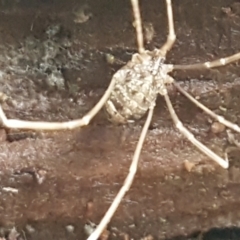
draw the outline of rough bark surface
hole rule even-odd
[[[85,114],[100,98],[110,81],[112,74],[124,64],[136,50],[136,41],[130,4],[128,0],[74,1],[64,0],[37,1],[2,1],[0,16],[0,90],[10,98],[2,105],[9,118],[49,121],[75,119]],[[127,174],[144,119],[129,126],[113,125],[107,121],[104,112],[100,112],[90,125],[84,128],[70,131],[38,132],[1,129],[0,134],[0,223],[2,227],[1,234],[5,237],[12,228],[16,227],[22,238],[31,239],[85,239],[84,225],[89,220],[97,224],[111,203]],[[227,171],[222,169],[192,146],[174,127],[163,100],[159,98],[152,123],[142,151],[140,164],[135,181],[109,225],[110,239],[125,239],[128,234],[130,238],[139,239],[150,235],[155,239],[167,239],[207,231],[213,228],[240,227],[240,177],[239,148],[229,143],[226,130],[215,134],[212,129],[213,120],[182,96],[173,88],[169,86],[169,93],[176,111],[186,127],[194,133],[198,139],[223,157],[225,149],[229,152],[230,167]],[[168,56],[167,62],[182,64],[212,60],[239,51],[239,25],[238,4],[233,1],[190,1],[173,1],[177,38],[175,46]],[[217,70],[206,71],[176,72],[172,74],[189,93],[199,97],[200,101],[229,120],[240,124],[239,109],[240,71],[237,63]],[[147,47],[151,49],[163,45],[167,32],[166,17],[164,1],[151,0],[151,4],[147,0],[141,2],[143,21],[152,24],[155,30],[155,35]],[[231,15],[224,15],[221,8],[232,6]],[[54,33],[47,30],[54,26],[61,27]],[[109,57],[114,60],[112,66],[106,61]],[[73,232],[70,226],[74,226]]]

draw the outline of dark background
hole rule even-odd
[[[99,99],[108,85],[113,74],[130,59],[132,54],[137,51],[130,0],[92,0],[86,1],[48,0],[1,0],[0,5],[0,90],[10,97],[3,104],[4,111],[9,118],[52,121],[65,121],[83,116]],[[117,126],[108,122],[102,110],[86,128],[69,131],[40,132],[0,129],[0,215],[1,235],[12,240],[17,238],[8,236],[10,231],[15,226],[21,238],[32,239],[85,239],[84,226],[88,220],[98,223],[122,184],[126,175],[144,120],[128,126]],[[239,227],[240,211],[240,196],[239,147],[229,143],[226,131],[214,133],[211,127],[214,122],[173,88],[169,86],[169,94],[177,113],[185,126],[195,134],[198,139],[222,156],[225,150],[229,149],[230,166],[229,170],[223,170],[193,147],[174,127],[164,102],[159,98],[152,123],[142,152],[139,170],[133,185],[109,225],[110,239],[143,238],[149,235],[156,239],[239,239],[239,229],[208,231],[214,228]],[[173,7],[177,40],[165,62],[175,64],[188,64],[212,60],[239,52],[240,26],[240,2],[227,0],[173,0]],[[204,71],[197,70],[182,72],[173,72],[172,76],[191,94],[199,97],[200,101],[217,113],[236,123],[240,123],[239,109],[240,99],[239,91],[240,77],[238,62],[218,69]],[[145,45],[151,50],[162,45],[166,39],[167,28],[165,0],[146,0],[140,2],[144,26],[153,25],[154,37]],[[193,168],[190,173],[185,169],[184,161],[193,162]],[[18,188],[18,193],[7,192],[4,187]],[[75,226],[73,233],[66,230],[69,225]],[[93,210],[86,209],[87,203],[93,203]]]

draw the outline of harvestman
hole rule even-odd
[[[40,130],[50,130],[71,129],[88,125],[91,120],[101,109],[105,105],[106,110],[112,121],[123,123],[131,122],[142,117],[148,112],[147,118],[144,125],[136,148],[133,157],[129,172],[122,187],[118,193],[110,207],[93,233],[89,236],[88,240],[97,240],[110,221],[121,201],[133,182],[137,169],[140,153],[154,112],[155,102],[158,94],[162,95],[164,98],[173,121],[177,129],[193,144],[201,151],[224,168],[229,168],[228,158],[224,159],[216,154],[196,139],[193,134],[186,129],[176,114],[169,97],[167,89],[167,84],[172,84],[186,97],[205,112],[212,117],[229,128],[234,130],[240,133],[240,127],[228,121],[221,116],[217,115],[198,101],[177,84],[173,78],[167,74],[175,70],[200,69],[208,69],[225,65],[240,59],[240,52],[236,54],[210,62],[187,65],[180,65],[164,64],[165,58],[167,53],[172,47],[176,38],[174,26],[171,0],[166,0],[169,33],[165,44],[159,49],[152,51],[145,50],[143,42],[142,25],[138,0],[131,0],[135,22],[138,48],[138,53],[134,54],[128,63],[115,73],[107,90],[99,101],[83,118],[65,122],[36,122],[12,119],[8,120],[0,105],[0,118],[4,127],[9,128]]]

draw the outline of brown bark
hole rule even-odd
[[[1,175],[0,206],[1,226],[6,227],[17,227],[26,231],[26,225],[36,228],[36,232],[27,231],[28,239],[83,239],[83,228],[87,220],[98,223],[121,186],[128,172],[132,157],[144,120],[128,126],[114,125],[107,121],[102,111],[89,126],[71,131],[41,132],[7,130],[1,129],[0,162]],[[162,239],[204,231],[217,227],[239,226],[240,208],[240,193],[239,150],[234,147],[230,153],[230,168],[225,171],[193,147],[174,127],[162,98],[157,103],[153,121],[143,148],[138,172],[132,187],[123,200],[109,227],[111,234],[123,239],[123,233],[138,239],[150,234],[157,239]],[[65,89],[57,90],[44,85],[42,78],[35,74],[12,73],[4,76],[1,82],[1,90],[11,97],[3,106],[8,117],[39,120],[66,120],[83,116],[98,100],[111,79],[111,75],[120,66],[109,66],[105,60],[105,53],[112,53],[116,59],[124,61],[130,57],[126,53],[136,49],[132,24],[130,4],[115,5],[120,1],[109,1],[90,2],[91,19],[81,24],[72,24],[74,3],[61,1],[51,4],[35,2],[33,6],[7,6],[0,14],[2,51],[9,53],[9,47],[23,42],[26,36],[34,35],[41,40],[44,29],[54,22],[61,22],[63,29],[61,34],[71,33],[70,41],[77,41],[68,51],[84,55],[79,61],[79,69],[64,69]],[[204,73],[204,77],[194,80],[193,77],[200,76],[199,72],[173,74],[186,90],[199,97],[202,102],[218,113],[225,114],[228,119],[239,122],[239,90],[238,67],[230,66],[221,70]],[[208,117],[187,100],[170,87],[170,96],[181,120],[201,141],[223,157],[224,150],[229,146],[226,132],[216,133],[211,132],[211,123]],[[208,56],[204,53],[196,52],[188,44],[190,38],[197,43],[193,25],[188,28],[192,30],[192,36],[187,37],[180,23],[176,21],[176,28],[180,36],[175,48],[170,54],[168,62],[181,63],[212,59],[219,56]],[[155,0],[151,5],[143,2],[142,9],[146,21],[153,21],[157,36],[153,41],[157,46],[162,44],[166,35],[165,8]],[[215,38],[210,35],[206,47],[213,53]],[[74,235],[64,232],[67,225],[75,226]],[[2,70],[5,74],[6,63],[1,59]],[[209,15],[209,29],[215,29]],[[237,44],[238,38],[233,36],[231,44]],[[225,107],[227,112],[221,112],[218,107]],[[191,15],[195,16],[198,10],[196,8]],[[176,20],[182,18],[176,12]],[[19,193],[12,192],[15,188]]]

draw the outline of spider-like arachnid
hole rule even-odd
[[[89,236],[89,240],[97,240],[111,219],[125,194],[129,189],[134,179],[137,169],[140,153],[153,115],[156,99],[159,93],[164,98],[173,121],[177,129],[193,144],[201,151],[224,168],[228,168],[228,160],[221,157],[216,154],[203,144],[196,139],[183,125],[176,114],[168,95],[167,85],[172,84],[184,95],[197,106],[209,115],[217,120],[217,121],[234,130],[240,133],[240,127],[228,121],[207,108],[190,95],[176,83],[174,79],[168,74],[174,70],[199,69],[208,69],[225,65],[240,59],[240,53],[235,54],[226,58],[222,58],[214,61],[197,64],[185,65],[180,65],[164,64],[165,58],[167,53],[172,47],[176,38],[175,34],[171,0],[166,0],[169,33],[166,42],[160,49],[156,49],[152,51],[145,50],[144,45],[141,20],[138,0],[131,0],[137,37],[138,53],[134,54],[128,63],[115,73],[109,86],[105,93],[100,100],[83,118],[71,121],[63,122],[37,122],[9,119],[8,120],[0,105],[0,118],[4,127],[11,128],[41,130],[50,130],[71,129],[88,125],[91,120],[101,109],[104,105],[107,113],[112,121],[122,123],[132,122],[143,117],[148,112],[147,118],[141,133],[132,161],[128,175],[122,187],[105,215],[93,233]]]

